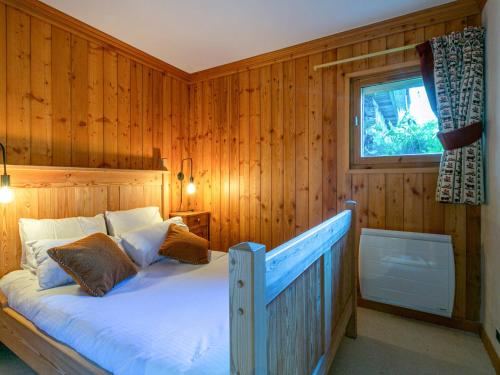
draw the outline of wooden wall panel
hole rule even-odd
[[[7,81],[6,77],[7,71],[6,67],[7,63],[7,53],[6,20],[6,7],[4,4],[0,4],[0,73],[0,142],[5,143],[6,139],[7,125],[7,113],[6,108],[7,86]]]
[[[199,147],[191,147],[195,164],[205,172],[206,158],[211,158],[210,177],[204,176],[202,189],[210,187],[211,195],[202,194],[193,201],[205,200],[212,213],[212,248],[224,250],[238,242],[250,240],[262,243],[270,249],[330,217],[344,208],[344,199],[357,199],[356,247],[362,227],[452,234],[456,250],[457,268],[457,301],[455,317],[474,316],[479,307],[467,287],[477,293],[476,268],[467,264],[477,264],[477,244],[470,228],[477,228],[477,220],[469,219],[465,208],[449,208],[435,202],[436,170],[407,169],[368,171],[349,171],[349,116],[348,75],[404,63],[419,64],[414,50],[362,60],[316,71],[312,68],[318,64],[422,41],[433,36],[460,29],[467,24],[474,24],[478,19],[451,18],[445,21],[405,27],[404,31],[393,30],[385,35],[370,34],[350,45],[304,56],[291,57],[204,80],[191,84],[192,95],[190,133],[191,141],[204,127],[212,129],[211,152],[198,153]],[[212,117],[198,116],[200,106],[214,109]],[[466,300],[475,307],[466,308]]]
[[[71,144],[72,156],[71,161],[72,165],[84,167],[89,165],[89,149],[88,142],[89,140],[87,118],[88,114],[88,43],[84,38],[73,35],[71,37]]]
[[[103,165],[103,154],[104,150],[103,131],[103,97],[104,93],[103,82],[103,47],[93,43],[89,43],[88,52],[88,114],[88,118],[87,122],[89,139],[89,167],[98,167]]]
[[[167,73],[146,65],[143,59],[136,60],[119,46],[112,43],[99,42],[99,38],[88,37],[88,29],[74,34],[62,23],[55,25],[41,14],[33,15],[0,2],[0,141],[6,144],[9,163],[14,164],[151,169],[161,169],[160,158],[173,155],[163,146],[171,141],[170,129],[163,130],[171,125],[163,116],[163,107],[171,112],[173,95],[163,93],[168,87],[162,83],[164,75],[178,86],[179,118],[183,119],[186,130],[189,104],[186,76],[174,77],[169,69]],[[182,148],[186,149],[189,140],[182,138]]]
[[[7,156],[11,163],[20,164],[30,164],[30,116],[31,102],[30,65],[30,17],[23,13],[8,6],[7,11],[7,20],[6,24],[7,30],[7,114]]]
[[[31,23],[31,91],[32,98],[31,103],[31,164],[38,165],[49,165],[52,160],[52,77],[51,71],[52,67],[51,52],[51,25],[37,19],[33,19]]]

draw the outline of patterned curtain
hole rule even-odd
[[[417,47],[421,60],[421,66],[428,93],[439,121],[439,131],[438,136],[445,150],[442,155],[437,185],[436,198],[439,202],[453,203],[480,204],[484,202],[482,143],[481,137],[482,131],[483,102],[484,92],[484,28],[470,27],[461,32],[434,38],[426,44]],[[429,70],[433,71],[433,75],[427,74]]]

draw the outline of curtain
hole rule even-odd
[[[439,120],[439,130],[438,137],[443,145],[444,151],[441,159],[437,184],[436,201],[450,203],[482,204],[484,200],[482,145],[482,126],[484,87],[484,28],[470,27],[461,32],[438,37],[417,47],[420,58],[422,74],[431,105]]]

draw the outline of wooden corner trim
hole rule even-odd
[[[496,351],[489,337],[484,329],[484,326],[481,326],[480,332],[480,336],[487,353],[497,374],[500,374],[500,357]]]
[[[451,20],[452,19],[480,14],[480,8],[476,0],[460,0],[382,21],[299,44],[223,65],[190,74],[192,83],[203,81],[263,66],[333,49],[392,34],[416,29]]]
[[[191,82],[191,74],[186,72],[116,38],[52,7],[37,0],[0,0],[0,2],[17,9],[30,15],[50,23],[52,25],[101,45],[106,48],[114,50],[131,58],[143,64],[166,73],[166,74],[183,81],[187,83]]]
[[[481,11],[482,11],[487,2],[487,0],[476,0],[479,8],[480,10]]]

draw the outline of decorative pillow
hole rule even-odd
[[[114,237],[126,232],[149,225],[159,223],[163,221],[158,207],[145,207],[143,208],[139,208],[121,211],[106,211],[105,214],[106,222],[108,229],[108,233]]]
[[[159,254],[165,256],[187,263],[196,264],[205,264],[210,262],[209,241],[190,232],[181,226],[175,224],[171,224],[166,238],[159,250]]]
[[[47,252],[49,256],[61,266],[89,295],[96,296],[103,296],[114,287],[118,283],[137,273],[137,269],[128,257],[108,235],[97,233],[66,245],[54,247]]]
[[[36,273],[39,283],[40,289],[47,289],[73,283],[74,282],[73,278],[60,267],[59,264],[49,257],[47,252],[52,248],[69,244],[82,239],[81,237],[78,238],[54,240],[50,239],[31,241],[27,243],[34,256],[35,260],[37,264]],[[116,242],[118,246],[121,246],[121,239],[114,237],[110,237]]]
[[[145,267],[161,259],[161,257],[158,253],[160,247],[165,240],[169,228],[171,224],[175,224],[188,230],[188,228],[183,222],[181,217],[174,217],[159,223],[147,226],[124,233],[119,236],[121,238],[124,249],[134,262],[141,267]]]
[[[93,217],[77,217],[58,219],[31,219],[23,218],[19,219],[19,229],[22,246],[22,253],[21,264],[22,268],[29,269],[35,272],[37,265],[34,256],[27,244],[27,243],[35,240],[50,239],[58,239],[81,238],[94,233],[107,233],[106,229],[106,225],[103,214],[99,214]]]

